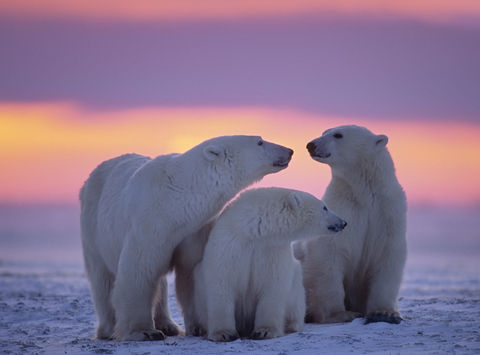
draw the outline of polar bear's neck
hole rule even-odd
[[[395,175],[395,168],[391,157],[387,150],[374,158],[376,159],[367,159],[359,160],[356,164],[346,167],[336,168],[332,167],[332,177],[331,186],[340,185],[347,185],[349,191],[355,195],[360,196],[386,194],[396,193],[401,188]]]
[[[214,165],[207,164],[201,159],[192,159],[193,157],[180,155],[171,160],[167,175],[169,177],[166,183],[170,185],[171,193],[184,202],[184,210],[190,219],[194,219],[207,220],[213,218],[225,205],[229,201],[242,189],[247,186],[239,186],[238,181],[230,169],[222,169]],[[188,165],[188,169],[184,168]]]

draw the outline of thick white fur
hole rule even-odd
[[[224,210],[213,227],[204,251],[203,260],[195,267],[194,319],[188,322],[199,329],[198,335],[206,333],[208,339],[215,341],[231,341],[240,336],[261,339],[283,336],[285,332],[299,331],[303,325],[305,313],[305,298],[300,265],[293,257],[291,244],[294,240],[312,238],[321,235],[333,235],[344,227],[346,222],[326,208],[323,202],[304,192],[279,188],[249,189],[242,194]]]
[[[80,192],[82,240],[86,269],[99,322],[96,335],[99,339],[136,340],[154,340],[164,338],[164,334],[179,334],[179,328],[171,319],[167,302],[167,286],[165,276],[171,266],[174,250],[187,237],[202,233],[211,219],[217,215],[227,202],[241,190],[265,175],[279,171],[286,167],[293,151],[285,147],[262,141],[260,137],[246,136],[225,136],[211,139],[200,144],[185,153],[160,156],[154,159],[134,154],[125,155],[103,162],[91,174]]]
[[[172,262],[175,272],[175,285],[176,297],[183,314],[185,330],[186,335],[191,335],[195,336],[204,335],[200,333],[201,330],[195,316],[194,291],[195,283],[194,274],[194,270],[197,264],[202,260],[205,246],[207,242],[210,232],[214,224],[214,220],[208,223],[198,232],[184,239],[175,250]]]
[[[349,321],[361,314],[372,317],[373,321],[384,320],[389,321],[401,319],[398,313],[397,299],[406,258],[406,199],[405,194],[396,177],[392,160],[386,146],[388,139],[385,135],[375,135],[365,128],[356,126],[343,126],[327,130],[324,134],[307,145],[313,159],[329,165],[332,173],[332,179],[323,198],[324,202],[348,221],[349,226],[334,239],[318,239],[295,245],[296,251],[295,255],[301,259],[307,299],[307,321],[325,323]],[[381,317],[375,320],[376,315]]]

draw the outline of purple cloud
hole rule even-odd
[[[98,109],[149,106],[266,106],[304,110],[320,114],[388,118],[464,119],[480,122],[480,28],[422,22],[400,18],[354,17],[335,15],[312,15],[312,16],[226,21],[145,23],[37,20],[0,18],[0,101],[48,101],[67,100]]]

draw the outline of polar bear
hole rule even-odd
[[[172,260],[172,264],[175,274],[175,291],[177,302],[180,307],[183,314],[185,331],[186,335],[191,336],[197,336],[201,335],[199,325],[196,319],[194,298],[195,300],[194,289],[195,285],[194,274],[194,270],[198,263],[202,260],[205,246],[216,219],[212,219],[209,223],[205,224],[198,232],[184,239],[175,250]]]
[[[348,221],[350,225],[333,240],[318,239],[295,245],[296,255],[300,257],[303,270],[303,277],[307,300],[307,321],[319,323],[346,322],[360,315],[366,315],[366,323],[382,321],[399,324],[402,318],[398,312],[397,300],[406,258],[406,196],[396,177],[393,161],[386,147],[388,140],[386,135],[376,135],[365,128],[357,126],[342,126],[324,131],[322,136],[308,143],[307,148],[313,160],[330,165],[332,178],[323,197],[323,201]]]
[[[346,227],[346,222],[328,209],[322,201],[305,192],[280,188],[262,188],[249,190],[243,193],[223,211],[213,227],[205,247],[203,258],[194,271],[195,287],[194,296],[196,319],[192,322],[200,328],[199,334],[206,332],[207,338],[214,341],[231,341],[241,337],[250,337],[256,339],[265,339],[281,336],[285,333],[298,331],[303,327],[305,312],[305,296],[302,280],[300,264],[293,257],[291,244],[294,240],[333,235]]]
[[[103,162],[93,171],[80,192],[81,208],[81,231],[85,265],[91,288],[93,300],[99,323],[96,334],[97,338],[122,340],[163,340],[166,335],[177,335],[180,331],[170,316],[167,301],[167,285],[165,276],[170,267],[174,250],[184,239],[202,230],[239,191],[268,174],[277,172],[287,167],[293,153],[291,149],[265,141],[255,136],[224,136],[207,140],[184,153],[159,156],[153,159],[135,154],[128,154]]]

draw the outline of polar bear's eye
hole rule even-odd
[[[257,143],[258,146],[262,146],[263,145],[263,141],[261,140],[260,139]]]
[[[343,138],[343,135],[340,133],[335,133],[333,136],[334,138],[339,139]]]
[[[328,211],[327,207],[324,206],[323,209],[324,211]]]

